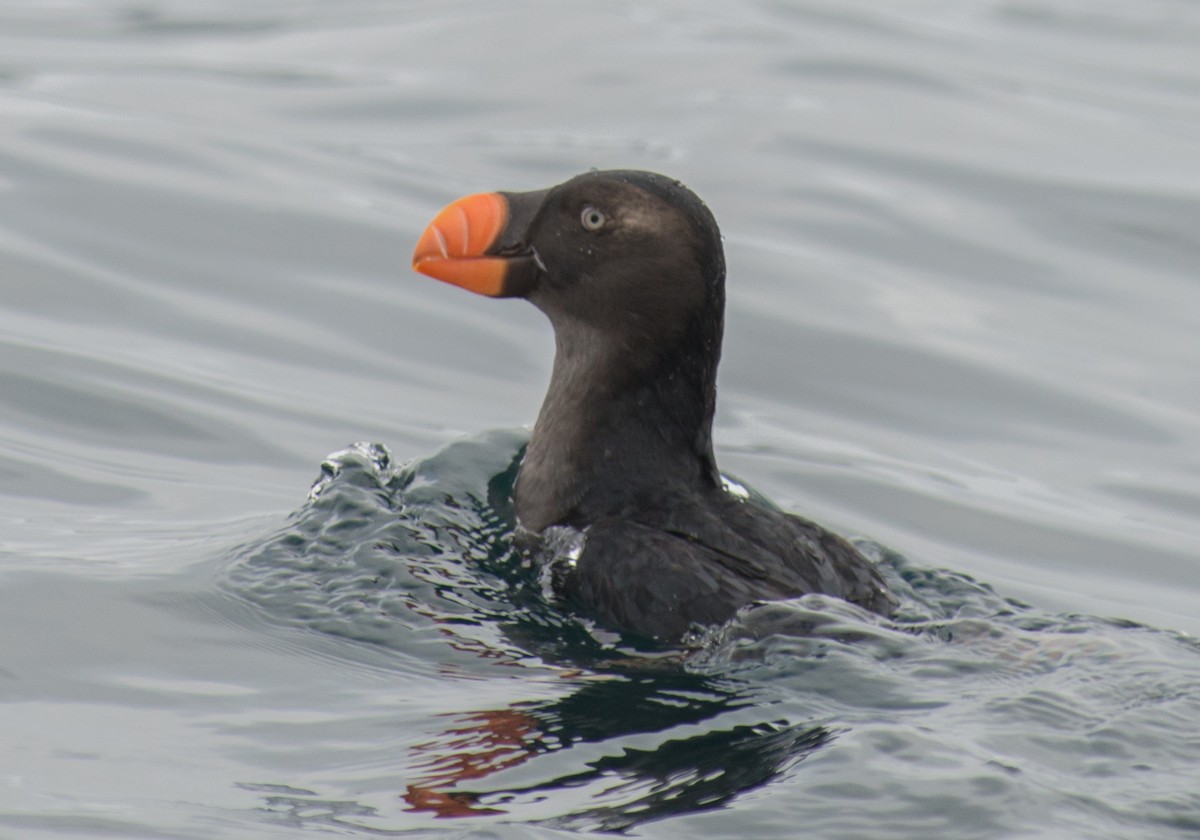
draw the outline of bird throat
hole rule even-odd
[[[521,526],[536,533],[556,523],[583,527],[604,517],[625,514],[649,494],[685,492],[701,486],[714,486],[719,479],[712,453],[711,434],[720,329],[719,321],[707,352],[684,352],[627,336],[613,336],[581,323],[555,324],[556,352],[550,383],[518,475],[515,491],[516,510]],[[659,352],[646,354],[649,346]]]

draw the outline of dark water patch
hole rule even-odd
[[[43,499],[79,505],[120,505],[145,498],[147,494],[135,488],[115,483],[88,480],[32,460],[11,458],[0,455],[0,495],[14,497]]]
[[[786,369],[763,364],[740,367],[739,387],[804,394],[806,405],[867,416],[890,427],[937,432],[942,439],[987,438],[994,441],[1018,441],[1039,445],[1086,436],[1133,443],[1168,444],[1175,442],[1171,432],[1136,412],[1073,393],[1068,384],[1039,381],[1036,377],[904,343],[884,335],[870,336],[855,335],[811,325],[798,332],[790,321],[759,312],[754,317],[758,343],[768,347],[786,345],[794,352]],[[896,398],[904,393],[922,394],[920,403]],[[752,346],[735,350],[739,355],[756,352]],[[829,375],[835,361],[839,372],[836,378]],[[960,409],[963,404],[973,407],[969,414]]]
[[[815,24],[831,31],[841,31],[845,34],[878,37],[890,42],[902,42],[910,39],[920,42],[929,42],[930,36],[918,27],[912,25],[913,21],[901,12],[880,15],[866,13],[862,10],[839,4],[810,3],[801,5],[782,2],[767,2],[761,4],[780,25],[795,25],[798,21],[810,26]]]
[[[35,139],[42,148],[60,147],[83,154],[98,162],[98,168],[106,168],[105,164],[112,165],[133,164],[142,169],[159,166],[169,170],[190,172],[210,176],[221,174],[221,168],[188,150],[111,131],[95,130],[84,131],[76,127],[60,126],[28,130],[26,136]]]
[[[789,136],[776,141],[780,150],[808,161],[821,160],[844,164],[885,177],[899,176],[921,181],[953,195],[971,198],[994,208],[1009,208],[1027,229],[1043,237],[1078,248],[1082,253],[1102,253],[1119,262],[1158,269],[1171,274],[1192,274],[1200,261],[1200,242],[1195,231],[1200,217],[1200,200],[1183,190],[1171,194],[1157,189],[1123,186],[1056,175],[1044,176],[973,165],[909,153],[840,144],[799,136]],[[903,239],[896,237],[889,248],[887,238],[874,244],[874,235],[857,239],[859,247],[873,248],[906,264],[940,259],[944,251],[965,247],[949,239],[934,238],[935,248],[925,247],[920,253],[904,247]],[[994,267],[988,258],[955,262],[976,265],[979,278],[1019,278],[1024,272],[1011,270],[1029,257],[1010,252],[991,255],[1001,261]],[[1054,284],[1069,287],[1073,295],[1094,296],[1107,290],[1086,272],[1073,276],[1054,273]],[[972,244],[980,257],[988,257],[987,248]],[[836,234],[831,228],[822,235]]]
[[[997,19],[1033,30],[1055,31],[1072,39],[1086,38],[1111,43],[1128,43],[1140,40],[1158,44],[1164,41],[1185,40],[1190,43],[1197,27],[1192,6],[1173,0],[1152,0],[1132,6],[1121,4],[1095,4],[1084,2],[1062,2],[1050,3],[1016,0],[996,4],[992,12]]]
[[[292,115],[307,119],[330,120],[352,119],[365,122],[376,121],[390,122],[400,118],[412,123],[481,118],[503,111],[503,106],[494,100],[461,96],[449,97],[432,96],[423,92],[393,92],[384,96],[359,94],[345,97],[336,104],[303,107],[295,109]]]
[[[1143,483],[1130,481],[1102,483],[1100,489],[1122,498],[1132,500],[1157,509],[1173,510],[1191,518],[1200,519],[1200,491],[1192,488],[1171,488],[1152,486]]]
[[[835,82],[850,85],[877,85],[881,87],[912,88],[919,91],[965,96],[966,91],[949,80],[936,74],[898,66],[891,66],[859,59],[838,58],[818,59],[806,58],[783,61],[772,67],[770,71],[812,83]]]
[[[163,395],[193,395],[206,389],[183,377],[173,378],[132,365],[123,365],[74,354],[0,342],[6,353],[0,365],[0,388],[6,397],[0,405],[0,416],[19,426],[60,434],[66,438],[108,446],[139,447],[142,451],[186,455],[210,461],[249,461],[266,464],[282,464],[290,458],[283,450],[261,437],[207,412],[197,411],[185,398],[169,399]],[[222,393],[216,397],[221,404],[239,403],[238,398]]]
[[[184,37],[254,35],[280,29],[284,23],[280,18],[263,16],[256,8],[249,16],[231,19],[231,14],[237,6],[224,6],[219,16],[186,15],[158,4],[138,4],[126,8],[121,15],[131,33],[143,35]]]
[[[190,840],[198,835],[185,831],[174,831],[158,826],[150,826],[114,817],[32,814],[7,813],[0,815],[0,825],[24,832],[37,832],[37,836],[44,836],[48,831],[59,837],[84,838],[88,837],[145,838],[149,840]]]

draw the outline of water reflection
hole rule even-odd
[[[411,810],[447,817],[501,814],[573,791],[567,802],[585,798],[588,804],[551,819],[556,826],[617,831],[651,820],[718,807],[740,794],[770,782],[792,764],[824,745],[832,736],[822,725],[794,725],[785,720],[764,720],[758,723],[727,723],[719,720],[726,712],[755,705],[757,700],[747,688],[724,685],[679,670],[650,677],[619,676],[588,682],[562,700],[541,704],[528,704],[453,717],[441,736],[416,747],[422,775],[407,787],[404,797]],[[594,744],[641,743],[654,734],[664,735],[651,747],[620,747],[563,772],[535,773],[534,783],[506,784],[501,772],[554,752]]]

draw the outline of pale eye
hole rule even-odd
[[[607,221],[606,215],[596,207],[589,205],[583,208],[581,215],[581,223],[584,229],[590,232],[598,231],[603,228]]]

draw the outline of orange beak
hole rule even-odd
[[[483,193],[462,198],[445,207],[428,226],[420,238],[413,255],[413,267],[416,271],[476,293],[496,297],[504,295],[509,259],[487,254],[509,221],[510,213],[508,201],[500,193]]]

